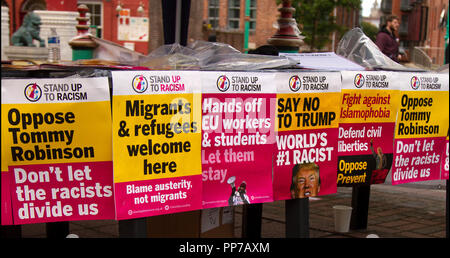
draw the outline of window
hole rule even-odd
[[[35,1],[27,0],[29,1],[24,1],[24,2],[21,6],[21,11],[26,12],[24,13],[30,12],[36,10],[47,10],[46,1],[42,0]]]
[[[102,33],[102,4],[101,2],[93,1],[88,1],[84,0],[86,1],[78,1],[78,4],[84,4],[88,7],[90,15],[90,25],[92,26],[96,26],[96,28],[92,30],[91,28],[91,32],[92,34],[98,37],[101,37]]]
[[[249,30],[251,31],[255,31],[256,27],[256,0],[251,0],[250,3],[250,13]]]
[[[398,32],[400,36],[407,36],[408,32],[408,27],[409,15],[402,15],[401,18],[400,26],[399,28],[399,32]]]
[[[208,23],[211,24],[211,28],[216,29],[219,27],[219,0],[209,0],[208,11]]]
[[[229,0],[228,13],[228,29],[234,30],[238,30],[240,26],[240,0]]]
[[[388,14],[392,13],[392,0],[382,0],[380,7],[381,11],[384,13]]]

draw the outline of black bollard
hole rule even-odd
[[[123,220],[119,221],[119,238],[146,238],[147,236],[147,218],[139,218],[135,219]]]
[[[450,195],[449,188],[450,188],[449,184],[449,180],[446,180],[446,238],[449,238],[449,221],[450,223],[449,208]]]
[[[21,225],[1,225],[0,228],[0,235],[2,239],[11,238],[9,239],[22,238],[22,232]]]
[[[190,9],[191,0],[161,0],[162,8],[163,21],[164,39],[164,44],[168,44],[179,43],[180,45],[187,46],[187,39]],[[181,4],[181,6],[177,6],[177,2]]]
[[[352,212],[350,225],[350,229],[354,230],[363,229],[367,229],[368,215],[369,204],[370,194],[370,185],[354,185],[352,193]]]
[[[301,198],[297,199],[285,200],[286,228],[286,238],[309,238],[309,198]]]
[[[251,238],[255,239],[257,238],[261,238],[262,218],[262,214],[263,204],[259,203],[257,204],[253,204],[245,205],[243,206],[242,223],[242,238]]]
[[[51,239],[55,239],[60,238],[58,239],[64,238],[68,235],[70,231],[69,228],[69,222],[52,222],[50,223],[46,223],[46,232],[47,238]]]

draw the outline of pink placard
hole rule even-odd
[[[419,138],[395,139],[394,144],[395,151],[394,153],[392,171],[392,185],[414,182],[440,179],[440,174],[442,154],[443,154],[441,150],[445,149],[445,137],[431,137],[429,138]]]
[[[5,172],[1,172],[1,200],[2,204],[1,211],[1,224],[4,225],[12,225],[13,223],[12,215],[12,211],[11,194],[9,181],[10,175],[6,170]]]
[[[21,224],[79,220],[114,219],[114,205],[113,186],[111,174],[112,166],[112,161],[105,162],[64,163],[58,164],[48,164],[13,166],[9,167],[11,193],[14,224]]]
[[[159,215],[201,209],[200,201],[202,192],[197,190],[201,188],[201,175],[158,179],[138,181],[115,183],[116,204],[116,215],[118,220],[135,218]]]
[[[337,180],[338,186],[351,186],[357,184],[377,184],[384,183],[387,176],[392,165],[393,153],[393,140],[395,127],[395,123],[391,122],[386,122],[382,123],[342,123],[339,125],[338,146],[337,150],[338,156],[338,175]]]
[[[274,200],[284,200],[298,197],[291,191],[296,184],[295,180],[297,169],[293,167],[298,164],[314,164],[319,170],[319,179],[317,183],[317,190],[305,190],[305,194],[301,194],[300,198],[317,196],[335,193],[337,189],[336,184],[337,154],[336,156],[338,128],[327,128],[323,129],[303,130],[278,132],[277,149],[277,153],[274,158]],[[312,188],[316,187],[305,184],[306,188]],[[288,138],[295,139],[301,140],[291,140]]]
[[[272,187],[272,156],[275,139],[274,127],[275,105],[275,94],[202,94],[202,105],[203,116],[202,125],[202,165],[203,195],[202,200],[203,208],[221,207],[231,205],[269,202],[273,200]]]
[[[371,155],[373,153],[370,147],[372,142],[374,149],[381,148],[384,153],[393,153],[393,139],[395,127],[395,123],[343,123],[339,124],[338,147],[339,156],[362,155]]]
[[[442,160],[441,171],[441,179],[445,179],[448,180],[449,178],[449,138],[447,135],[445,143],[445,150],[443,154]]]

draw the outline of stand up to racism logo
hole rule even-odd
[[[222,92],[224,92],[228,90],[230,86],[230,82],[228,78],[224,75],[220,76],[219,77],[216,84],[218,89]]]
[[[419,78],[417,76],[413,76],[411,79],[411,85],[412,89],[417,90],[419,88],[420,84]]]
[[[364,76],[361,74],[359,73],[355,75],[354,84],[357,88],[361,88],[364,85],[365,81]]]
[[[146,78],[142,75],[137,75],[133,78],[132,83],[132,87],[134,91],[138,93],[142,93],[146,91],[148,87],[148,83]]]
[[[289,81],[289,85],[290,89],[294,92],[297,92],[301,87],[301,83],[300,79],[297,75],[293,75],[295,76],[290,77]]]
[[[35,83],[30,83],[32,84],[29,84],[25,87],[24,94],[27,99],[32,102],[36,102],[37,101],[41,98],[42,94],[42,91],[40,87]]]

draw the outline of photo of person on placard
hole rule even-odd
[[[229,184],[231,185],[232,191],[228,201],[229,205],[231,206],[235,205],[250,204],[249,198],[248,198],[246,190],[246,182],[242,181],[238,189],[236,189],[235,182],[236,179],[234,175],[227,180],[228,185]]]
[[[290,190],[292,198],[299,198],[312,197],[316,196],[320,190],[320,181],[319,166],[314,163],[304,163],[300,164],[296,164],[293,168],[292,173],[292,181]]]
[[[374,157],[376,162],[376,166],[375,170],[372,171],[371,180],[371,184],[372,184],[384,183],[384,181],[386,177],[389,170],[389,166],[388,159],[387,155],[384,154],[381,147],[377,147],[377,151],[375,153],[375,150],[373,146],[373,139],[371,139],[370,144],[370,149]]]

